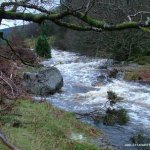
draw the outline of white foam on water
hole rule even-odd
[[[150,122],[150,85],[142,85],[138,83],[127,82],[122,80],[117,80],[115,79],[107,84],[102,84],[93,86],[92,82],[96,81],[96,77],[101,74],[101,70],[97,68],[102,65],[108,60],[104,59],[98,59],[90,58],[83,56],[81,56],[75,53],[67,52],[62,51],[52,50],[52,54],[53,58],[46,61],[42,62],[45,66],[51,66],[55,65],[59,69],[62,74],[64,78],[64,83],[65,85],[61,94],[56,94],[46,99],[55,104],[61,108],[73,111],[85,111],[100,107],[100,106],[105,104],[107,100],[107,91],[111,90],[115,92],[120,96],[124,98],[123,102],[118,105],[121,106],[129,111],[130,118],[132,123],[136,125],[141,125],[146,128],[150,128],[149,126]],[[91,90],[85,93],[73,93],[67,94],[68,90],[74,86],[79,87],[85,87],[89,88],[93,87],[97,90]]]

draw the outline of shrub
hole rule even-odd
[[[115,115],[114,115],[110,113],[108,113],[108,109],[107,108],[106,113],[103,118],[103,124],[106,125],[114,125],[116,123],[116,119]]]
[[[150,56],[143,56],[136,58],[135,61],[136,62],[140,65],[149,65],[150,63]]]
[[[116,93],[112,91],[108,91],[107,93],[108,95],[108,99],[113,101],[117,99],[117,94]]]
[[[110,106],[112,106],[118,102],[121,102],[119,101],[123,100],[123,98],[118,96],[115,92],[111,91],[107,91],[107,97],[110,103]]]
[[[19,68],[17,63],[12,60],[8,60],[4,58],[0,57],[0,77],[1,75],[0,80],[0,108],[1,112],[0,110],[0,115],[6,110],[11,109],[9,108],[7,109],[7,105],[9,104],[6,104],[11,102],[9,101],[10,99],[12,103],[14,99],[15,100],[19,95],[20,97],[21,91],[20,86],[21,80],[20,75],[19,77],[18,72]],[[0,50],[1,52],[1,48]]]
[[[36,44],[36,48],[34,49],[36,49],[36,53],[40,56],[46,58],[51,58],[51,49],[46,37],[47,36],[41,35],[43,36],[39,36],[39,37]]]
[[[115,92],[111,91],[108,91],[107,93],[107,97],[109,102],[109,106],[110,106],[112,107],[108,107],[106,110],[105,114],[103,118],[103,124],[108,125],[113,125],[117,123],[117,124],[122,125],[126,124],[129,120],[129,117],[126,110],[122,108],[116,109],[118,108],[114,108],[114,105],[121,101],[122,99],[123,101],[123,98],[118,96]]]
[[[117,110],[117,120],[118,118],[117,122],[119,125],[123,125],[127,123],[128,123],[129,119],[129,117],[127,113],[127,110],[126,110],[122,108],[122,109]]]
[[[116,109],[112,109],[108,108],[106,111],[106,113],[103,119],[103,123],[106,125],[114,125],[116,123],[120,125],[124,125],[125,124],[129,121],[129,117],[126,110],[122,108],[117,110]]]
[[[132,135],[134,136],[130,138],[130,141],[134,144],[138,144],[136,145],[140,144],[144,144],[142,145],[146,144],[146,145],[142,147],[140,146],[141,147],[137,146],[137,149],[144,150],[149,150],[148,142],[149,143],[150,143],[150,139],[149,135],[147,135],[143,133],[139,133],[141,132],[137,133],[134,135]]]

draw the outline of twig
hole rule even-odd
[[[131,23],[132,19],[132,17],[136,17],[137,15],[141,15],[141,19],[142,18],[142,14],[150,14],[150,12],[146,11],[141,11],[137,12],[137,13],[132,15],[128,15],[127,17]]]
[[[0,77],[11,89],[13,97],[15,96],[13,88],[9,82],[3,78],[3,75],[1,71],[1,76]]]
[[[25,65],[33,67],[35,66],[29,63],[24,61],[17,53],[13,48],[7,39],[2,36],[1,38],[0,36],[1,39],[5,41],[10,48],[10,49],[17,58],[19,58],[20,61]]]

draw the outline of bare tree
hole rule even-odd
[[[149,42],[150,36],[148,27],[146,28],[141,26],[137,29],[132,29],[130,28],[126,30],[116,30],[112,32],[81,32],[69,30],[66,29],[65,33],[61,33],[65,36],[63,38],[56,40],[60,43],[56,43],[56,46],[62,49],[62,48],[68,50],[79,51],[80,53],[92,56],[109,57],[114,58],[112,59],[126,60],[129,58],[135,59],[132,57],[142,52],[142,55],[146,55],[149,50]],[[91,7],[87,14],[90,17],[98,20],[102,20],[112,26],[118,24],[134,22],[141,22],[139,23],[145,22],[148,18],[150,14],[148,13],[150,8],[150,1],[146,0],[128,0],[130,1],[122,0],[98,0],[90,4]],[[71,8],[78,8],[82,5],[87,4],[81,2],[88,2],[86,1],[80,0],[71,1]],[[69,21],[75,24],[86,25],[83,21],[71,16]],[[85,12],[83,8],[80,12]],[[143,32],[144,29],[147,32]]]

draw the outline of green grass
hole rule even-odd
[[[135,62],[139,64],[140,65],[144,65],[149,66],[150,64],[150,56],[142,56],[140,57],[135,59]]]
[[[0,140],[0,150],[11,150],[2,143],[1,142]]]
[[[33,67],[22,65],[20,69],[18,71],[18,75],[22,77],[25,72],[38,73],[36,72],[40,71],[41,68],[43,68],[39,66]]]
[[[21,100],[16,102],[14,107],[12,111],[8,114],[0,117],[1,125],[3,122],[3,126],[0,128],[10,142],[16,146],[20,150],[98,150],[99,148],[90,142],[100,136],[100,132],[95,128],[85,124],[76,119],[74,114],[57,109],[50,105],[44,102],[42,103],[35,103],[31,101],[27,100]],[[73,135],[82,135],[82,139],[74,138]],[[1,142],[0,145],[0,149],[5,150],[6,149]]]

